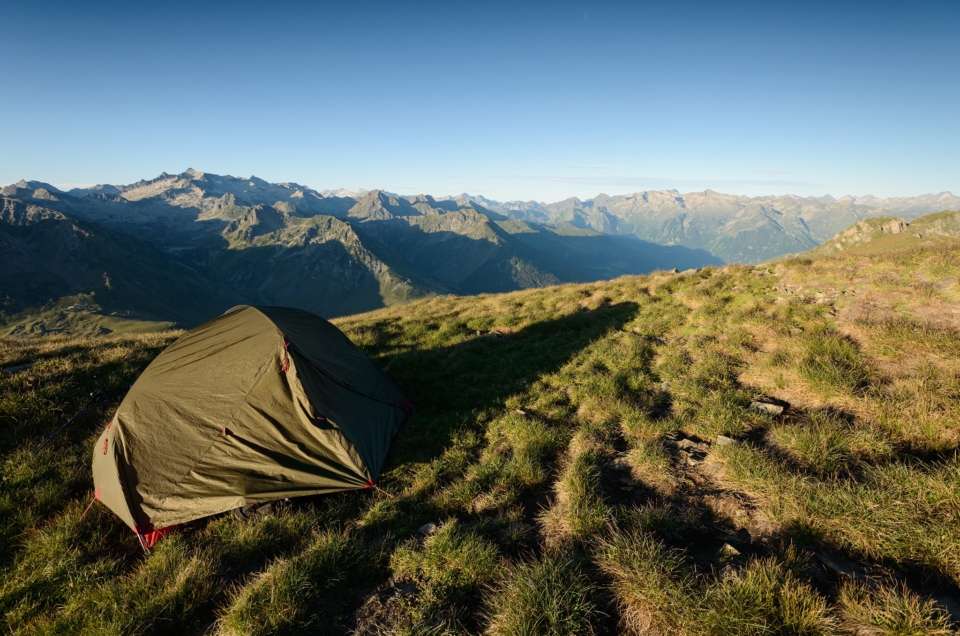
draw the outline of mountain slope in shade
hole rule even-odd
[[[438,200],[429,196],[401,197],[380,191],[366,192],[356,198],[321,194],[297,184],[271,184],[256,178],[240,179],[190,171],[124,186],[100,186],[64,192],[41,182],[21,182],[2,189],[4,213],[0,227],[6,277],[0,279],[6,302],[2,319],[7,333],[133,329],[143,321],[188,326],[205,321],[238,302],[299,307],[328,317],[360,312],[429,295],[497,292],[650,271],[658,267],[692,267],[720,261],[704,252],[605,236],[589,229],[549,227],[515,220],[468,200]]]
[[[23,181],[1,189],[4,215],[0,218],[6,331],[43,317],[58,307],[96,305],[95,314],[190,326],[240,302],[297,306],[328,317],[363,311],[435,294],[500,292],[565,282],[583,282],[664,269],[687,269],[727,261],[759,262],[784,253],[808,251],[851,223],[885,214],[883,199],[844,197],[739,197],[708,191],[684,195],[662,190],[548,204],[534,202],[499,203],[483,196],[401,196],[382,191],[316,191],[299,185],[189,171],[126,185],[101,185],[64,192],[45,182]],[[952,200],[948,193],[890,203],[909,211]]]
[[[55,211],[4,197],[0,221],[0,321],[21,327],[18,333],[81,332],[99,332],[103,321],[96,317],[111,316],[112,329],[127,330],[142,323],[193,325],[239,301],[240,297],[223,287],[212,283],[173,261],[156,247],[91,223],[71,219]]]

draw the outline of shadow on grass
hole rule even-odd
[[[411,461],[426,461],[441,454],[454,432],[469,424],[484,410],[501,407],[507,398],[522,392],[542,376],[555,372],[585,347],[611,330],[620,328],[635,316],[638,306],[631,302],[624,302],[533,324],[517,332],[499,337],[492,335],[479,336],[456,345],[402,353],[390,359],[390,374],[416,407],[417,413],[399,431],[385,465],[387,470]]]

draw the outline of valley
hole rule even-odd
[[[23,181],[3,188],[0,221],[0,328],[9,335],[124,333],[165,326],[192,327],[237,304],[288,305],[333,318],[439,295],[473,295],[613,278],[676,268],[680,270],[732,262],[754,263],[815,247],[852,223],[895,212],[907,218],[960,205],[960,199],[948,193],[912,199],[761,197],[737,197],[708,191],[684,195],[668,190],[547,204],[532,202],[498,202],[472,195],[436,198],[426,195],[404,197],[383,192],[319,192],[297,184],[222,176],[192,170],[123,186],[102,185],[63,192],[48,184]]]

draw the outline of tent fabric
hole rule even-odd
[[[159,355],[138,378],[94,447],[92,468],[97,497],[140,536],[160,536],[165,528],[250,504],[290,497],[368,487],[375,484],[392,439],[410,409],[407,399],[391,380],[337,328],[318,316],[292,308],[239,306],[184,335]]]

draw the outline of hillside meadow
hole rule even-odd
[[[147,556],[124,524],[99,503],[83,514],[93,496],[89,464],[93,443],[128,383],[181,332],[0,341],[0,366],[35,365],[0,378],[0,625],[15,633],[194,634],[948,634],[956,630],[960,607],[960,242],[945,240],[887,250],[653,275],[466,298],[438,297],[334,321],[396,381],[418,409],[396,436],[381,478],[381,489],[291,500],[246,520],[229,514],[194,522],[162,540]],[[85,422],[43,442],[98,389],[117,393]]]

